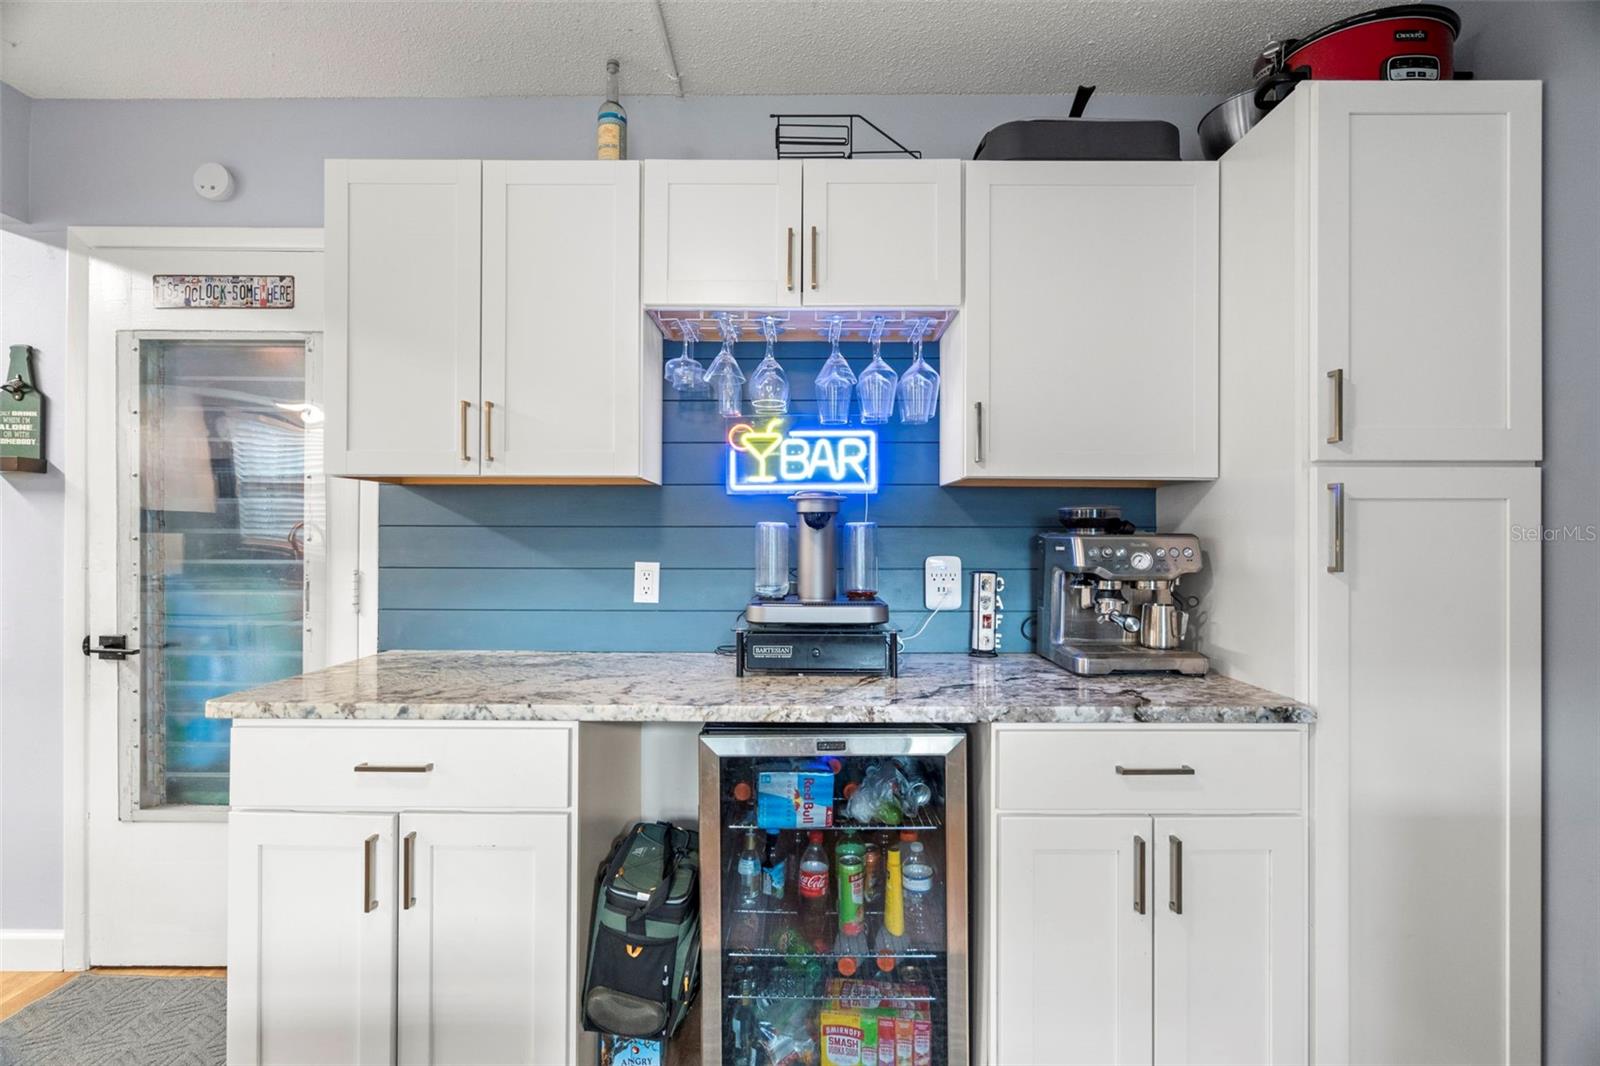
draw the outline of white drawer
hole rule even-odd
[[[525,724],[251,722],[237,724],[232,734],[231,805],[238,808],[252,807],[364,809],[560,808],[569,806],[571,725]]]
[[[996,725],[994,739],[995,803],[1000,810],[1139,812],[1232,811],[1300,811],[1303,803],[1303,731],[1252,727],[1164,727],[1160,726],[1063,728]]]

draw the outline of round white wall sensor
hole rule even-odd
[[[194,173],[193,184],[196,191],[203,198],[214,201],[226,200],[232,195],[234,188],[233,176],[226,167],[218,163],[207,163],[200,166]]]

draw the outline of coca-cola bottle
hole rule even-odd
[[[827,952],[831,946],[834,935],[829,894],[830,872],[828,857],[822,846],[823,835],[821,831],[814,830],[809,833],[809,843],[800,859],[798,872],[799,925],[806,939],[817,952]]]

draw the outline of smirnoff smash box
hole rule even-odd
[[[803,829],[833,825],[834,774],[830,772],[795,771],[757,773],[757,824],[764,829]]]

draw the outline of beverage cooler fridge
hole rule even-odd
[[[953,728],[707,727],[700,739],[700,785],[703,949],[702,1060],[732,1066],[964,1066],[968,1059],[967,890],[967,748],[965,732]]]

